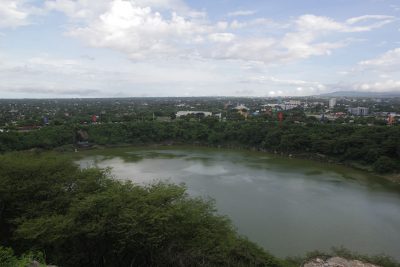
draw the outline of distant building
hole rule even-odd
[[[201,114],[205,116],[205,117],[212,116],[212,113],[211,112],[201,111],[179,111],[176,113],[176,117],[178,118],[184,116],[190,115],[194,115]]]
[[[363,107],[358,107],[354,108],[349,108],[349,110],[348,110],[350,114],[357,116],[365,116],[369,114],[369,108]]]
[[[290,110],[298,107],[298,105],[295,105],[287,103],[286,104],[282,104],[280,105],[283,111],[284,110]]]
[[[280,104],[268,104],[260,106],[262,107],[261,111],[267,112],[272,111],[276,112],[279,111],[284,111],[293,109],[299,107],[301,107],[301,105],[300,101],[296,101],[294,102],[291,101]]]
[[[246,111],[250,109],[243,105],[239,105],[237,106],[233,109],[240,110],[246,110]]]
[[[238,113],[243,116],[247,119],[248,115],[249,108],[245,107],[247,106],[241,105],[236,106],[234,109],[237,110]]]
[[[299,106],[301,105],[301,101],[299,100],[290,100],[288,104],[290,105],[294,105]]]
[[[332,109],[336,106],[336,98],[331,98],[329,101],[329,108]]]
[[[281,109],[284,110],[290,110],[301,106],[301,102],[298,100],[290,100],[288,103],[287,101],[282,104],[280,104]]]

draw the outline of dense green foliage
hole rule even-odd
[[[212,118],[204,118],[199,121],[181,120],[170,122],[147,121],[141,122],[112,123],[84,126],[60,126],[46,127],[39,130],[26,133],[10,132],[0,133],[0,151],[22,150],[34,148],[41,148],[48,149],[76,143],[77,139],[76,132],[81,129],[88,133],[88,141],[93,144],[105,145],[120,144],[136,144],[176,142],[191,144],[200,144],[204,145],[244,147],[289,154],[305,154],[327,156],[342,162],[355,162],[373,167],[374,171],[383,173],[400,171],[400,127],[376,126],[362,126],[350,125],[309,123],[305,124],[295,123],[296,117],[287,117],[285,122],[280,126],[275,122],[265,122],[265,120],[233,121],[221,122]]]
[[[217,215],[213,202],[187,196],[184,186],[160,183],[148,186],[140,186],[111,179],[107,171],[96,169],[88,169],[82,170],[66,159],[58,157],[27,152],[7,154],[0,157],[0,246],[11,247],[19,254],[28,251],[41,251],[46,257],[46,262],[66,266],[259,266],[282,266],[282,262],[264,251],[256,245],[237,235],[230,222],[226,217]],[[2,248],[0,252],[0,261],[15,265],[18,259],[12,255],[12,251]]]
[[[40,266],[41,267],[45,267],[43,255],[42,253],[31,253],[33,252],[23,254],[20,258],[14,255],[14,251],[10,248],[0,246],[0,266],[5,267],[26,267],[33,263],[33,262],[37,262]]]

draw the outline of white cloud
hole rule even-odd
[[[233,20],[230,24],[231,29],[241,29],[251,27],[261,27],[272,26],[278,28],[282,27],[282,26],[274,22],[273,20],[265,18],[257,18],[255,19],[244,21]]]
[[[140,96],[145,93],[149,96],[158,96],[181,95],[188,86],[198,89],[196,95],[203,93],[215,94],[215,90],[207,90],[206,86],[214,86],[229,83],[230,78],[223,73],[216,71],[211,62],[202,62],[190,63],[186,60],[180,61],[172,60],[167,63],[152,64],[148,63],[134,63],[124,60],[110,61],[99,58],[94,61],[81,58],[59,58],[43,55],[42,56],[23,59],[16,59],[5,57],[1,59],[0,70],[0,95],[4,96],[12,92],[28,96],[33,95],[47,96],[77,96],[114,97],[118,92],[122,96]],[[165,88],[172,88],[171,92]],[[188,64],[193,67],[188,68]]]
[[[24,7],[24,5],[23,1],[13,0],[2,0],[0,6],[0,28],[15,28],[21,26],[27,25],[29,23],[28,20],[29,14],[28,10]]]
[[[243,16],[249,16],[253,15],[257,13],[257,11],[253,10],[236,10],[238,11],[231,12],[227,14],[228,17]]]
[[[209,26],[198,22],[194,22],[182,16],[172,13],[170,18],[165,18],[158,12],[149,7],[140,7],[129,1],[116,0],[111,2],[109,9],[85,27],[76,27],[69,32],[70,35],[81,38],[92,46],[99,47],[106,47],[119,50],[128,54],[130,58],[135,60],[162,56],[168,56],[182,54],[189,46],[202,40],[203,35],[211,32]]]
[[[307,14],[308,15],[303,15],[296,19],[295,23],[297,27],[298,31],[305,32],[309,32],[330,31],[340,31],[343,29],[344,25],[341,23],[337,22],[331,18]]]
[[[400,66],[400,48],[395,48],[397,49],[390,50],[376,58],[359,62],[359,66],[360,66],[364,69],[373,69],[388,70],[392,69],[393,70],[398,70]],[[393,68],[397,68],[397,69],[393,69]]]
[[[381,27],[390,22],[394,21],[394,17],[378,15],[369,15],[351,18],[343,22],[339,22],[327,17],[318,16],[307,14],[309,15],[304,15],[295,20],[296,31],[287,33],[281,42],[283,47],[287,48],[288,52],[288,58],[291,59],[307,58],[311,56],[330,55],[334,49],[335,49],[347,46],[350,42],[348,39],[328,42],[317,42],[318,38],[322,36],[326,36],[331,33],[346,33],[370,31],[370,30]],[[373,19],[373,22],[362,26],[358,25],[361,22],[367,22]]]
[[[214,42],[226,43],[231,42],[235,39],[235,35],[231,33],[214,33],[209,35],[209,39]]]
[[[241,83],[247,84],[248,83],[255,85],[259,84],[267,88],[274,88],[273,90],[269,90],[268,93],[270,96],[279,95],[295,95],[299,96],[306,95],[313,95],[321,93],[327,91],[328,87],[322,83],[315,81],[309,81],[296,79],[278,78],[273,76],[259,75],[254,75],[256,76],[251,76],[241,81]],[[279,88],[279,90],[275,89]]]
[[[53,11],[58,11],[63,13],[71,19],[76,20],[86,20],[95,19],[99,13],[106,12],[108,5],[108,1],[104,0],[99,0],[95,3],[94,1],[82,0],[49,0],[45,2],[44,7],[46,10]]]
[[[301,80],[291,79],[285,79],[277,78],[273,76],[266,76],[260,75],[262,76],[258,76],[250,77],[246,82],[267,83],[272,83],[278,85],[290,86],[305,87],[314,87],[320,90],[321,90],[325,89],[325,85],[319,82]]]
[[[302,60],[314,57],[334,55],[335,50],[351,45],[356,38],[368,38],[368,33],[396,20],[393,16],[369,14],[345,19],[335,19],[331,17],[308,14],[280,21],[265,17],[255,18],[255,10],[237,10],[226,15],[222,14],[222,21],[212,20],[204,10],[194,10],[181,0],[0,0],[0,28],[10,28],[36,23],[61,22],[66,24],[54,27],[65,31],[66,36],[76,38],[91,47],[105,48],[119,52],[127,57],[117,57],[106,49],[94,50],[83,48],[77,53],[91,58],[94,54],[97,60],[54,58],[50,56],[37,55],[35,51],[27,51],[28,59],[23,56],[15,56],[18,62],[8,63],[2,57],[0,67],[0,76],[3,95],[8,87],[17,92],[33,92],[47,94],[66,94],[69,90],[75,94],[80,90],[89,94],[93,88],[99,91],[99,95],[110,96],[110,87],[126,95],[141,95],[140,90],[152,91],[151,95],[167,95],[165,88],[170,86],[175,95],[180,93],[211,94],[218,93],[244,95],[267,95],[314,94],[332,89],[333,80],[342,67],[337,57],[331,66],[314,66],[312,61],[302,64]],[[345,88],[361,90],[397,90],[400,65],[400,47],[376,57],[357,64],[357,73],[349,70],[349,75],[340,77]],[[65,18],[54,20],[55,12],[65,13]],[[43,14],[52,15],[38,20],[34,16]],[[387,47],[392,43],[389,37]],[[323,73],[333,73],[332,77]],[[306,81],[310,77],[316,81]],[[55,54],[60,52],[46,51]],[[283,63],[285,68],[279,69]]]
[[[45,3],[45,9],[50,10],[55,10],[66,14],[70,19],[81,20],[88,20],[86,21],[95,20],[100,15],[108,11],[113,0],[47,0]],[[126,4],[143,8],[151,7],[161,11],[171,11],[178,12],[183,15],[195,18],[200,18],[205,16],[204,12],[192,10],[181,0],[120,0]]]
[[[361,32],[370,31],[374,29],[379,28],[385,25],[394,21],[395,17],[391,16],[381,15],[366,15],[347,19],[345,22],[338,22],[328,17],[317,16],[309,14],[300,16],[296,21],[296,22],[299,31],[316,32],[331,32],[329,31],[338,32]],[[359,24],[366,23],[362,25]]]
[[[45,3],[48,9],[64,12],[67,16],[80,22],[72,23],[68,34],[84,41],[91,46],[95,47],[110,48],[127,54],[130,59],[137,60],[144,60],[177,57],[195,57],[249,61],[259,61],[270,64],[279,64],[308,58],[312,56],[330,55],[333,50],[349,45],[349,40],[343,39],[322,42],[318,39],[333,33],[344,33],[366,31],[379,27],[394,19],[389,16],[373,15],[351,18],[344,22],[339,22],[327,17],[311,15],[302,15],[292,22],[292,32],[287,23],[280,25],[267,18],[261,18],[239,21],[235,20],[231,22],[224,21],[212,22],[206,19],[207,15],[203,12],[190,9],[182,0],[77,0],[52,0]],[[268,26],[281,28],[282,35],[271,35],[257,30]],[[240,10],[229,14],[232,16],[253,14],[253,10]],[[244,28],[250,30],[251,34],[245,35],[235,32]]]
[[[281,42],[282,46],[287,49],[286,57],[288,61],[299,59],[305,59],[313,56],[330,55],[334,49],[340,48],[345,46],[349,43],[345,41],[329,42],[316,42],[317,36],[314,32],[294,32],[286,34],[286,35]]]
[[[279,61],[280,56],[278,51],[276,49],[276,40],[273,38],[237,38],[235,42],[231,42],[227,44],[214,47],[210,54],[211,58],[220,59],[242,60],[245,61],[259,61],[264,62],[269,64],[275,61]]]
[[[393,22],[396,18],[392,16],[382,15],[362,15],[364,16],[354,17],[347,20],[346,21],[347,25],[352,25],[357,24],[361,22],[376,21],[371,24],[367,25],[365,28],[361,26],[362,27],[359,26],[354,29],[357,31],[363,31],[363,30],[367,31],[376,28],[378,28],[386,24]]]
[[[388,91],[400,91],[400,81],[398,80],[400,72],[400,48],[395,48],[384,53],[374,58],[358,62],[356,66],[350,69],[350,71],[345,71],[342,73],[348,77],[345,77],[356,82],[345,82],[340,87],[346,88],[350,88],[354,90],[383,92]],[[368,79],[368,81],[364,80]]]
[[[259,60],[268,63],[276,63],[289,62],[308,58],[312,56],[330,55],[333,50],[347,46],[353,41],[349,38],[341,39],[334,41],[319,42],[319,38],[331,35],[330,34],[359,32],[368,31],[380,27],[390,22],[394,21],[394,17],[377,15],[368,15],[360,17],[351,18],[344,22],[339,22],[327,17],[312,15],[308,14],[299,17],[294,21],[293,26],[294,30],[288,31],[289,27],[285,26],[287,28],[284,36],[280,39],[276,37],[272,38],[261,38],[245,39],[237,38],[237,43],[230,44],[231,47],[227,47],[222,54],[222,58],[229,58],[230,53],[232,59],[236,58],[246,60]],[[241,22],[233,21],[230,28],[239,28],[251,26],[257,27],[260,24],[275,23],[264,19],[259,19],[246,22]],[[359,22],[370,22],[360,27]]]

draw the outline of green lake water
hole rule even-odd
[[[167,148],[132,148],[97,150],[78,153],[82,158],[78,161],[81,167],[97,166],[103,168],[112,166],[112,174],[118,179],[128,179],[140,184],[145,184],[160,180],[186,184],[191,195],[215,198],[219,213],[228,215],[239,232],[277,256],[288,256],[301,255],[310,250],[328,250],[333,246],[342,246],[361,253],[373,254],[384,253],[400,260],[400,187],[381,179],[353,169],[310,161],[284,158],[264,153],[202,148],[171,147]]]

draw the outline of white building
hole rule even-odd
[[[336,98],[331,98],[329,101],[329,108],[332,109],[336,106]]]

